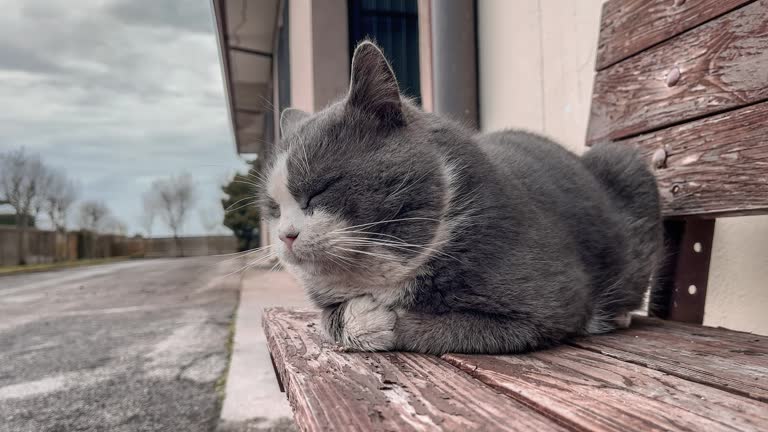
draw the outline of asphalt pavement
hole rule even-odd
[[[228,338],[238,298],[239,275],[224,276],[237,269],[235,265],[220,258],[188,258],[134,261],[50,272],[0,277],[0,432],[35,431],[210,431],[215,429],[220,409],[221,379],[224,375],[228,357]]]

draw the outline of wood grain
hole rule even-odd
[[[638,147],[650,162],[654,152],[662,148],[666,153],[666,166],[654,170],[662,197],[662,211],[665,216],[700,215],[723,216],[750,213],[768,213],[768,101],[758,104],[621,141],[628,145]]]
[[[634,316],[632,328],[626,331],[627,336],[644,335],[651,337],[655,334],[668,335],[683,339],[694,345],[718,350],[722,356],[737,358],[745,355],[754,355],[758,353],[768,355],[768,336],[763,336],[751,333],[740,332],[718,328],[708,327],[658,319],[654,318]]]
[[[731,431],[764,430],[768,423],[768,405],[632,364],[610,359],[598,354],[571,347],[560,347],[552,350],[517,356],[493,356],[445,355],[446,360],[499,390],[538,409],[560,417],[575,429],[593,431],[660,430],[675,431]]]
[[[679,327],[685,325],[677,323],[673,327],[648,319],[634,323],[631,329],[620,332],[572,341],[574,346],[586,349],[624,361],[656,370],[691,381],[700,383],[768,403],[768,338],[757,336],[745,336],[739,333],[725,339],[702,327]],[[747,340],[737,340],[743,337]]]
[[[279,309],[267,309],[263,323],[275,364],[294,411],[294,417],[300,429],[306,431],[368,431],[455,430],[560,431],[566,429],[520,403],[502,395],[436,357],[409,353],[342,353],[324,341],[319,332],[318,316],[316,312]]]
[[[604,3],[603,8],[597,54],[596,69],[600,70],[686,31],[747,3],[753,0],[699,0],[695,1],[649,0],[612,0]]]
[[[700,117],[736,108],[768,99],[768,0],[758,0],[720,17],[604,70],[596,73],[587,138],[589,143],[620,139]]]

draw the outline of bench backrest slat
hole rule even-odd
[[[597,73],[594,85],[590,120],[587,139],[589,143],[619,139],[747,105],[768,99],[768,0],[760,0],[714,20]]]
[[[621,141],[639,147],[651,161],[656,153],[658,165],[655,169],[663,204],[662,213],[667,216],[705,215],[710,217],[768,213],[768,101],[758,104]]]
[[[730,11],[754,0],[697,0],[693,1],[677,0],[614,0],[605,3],[603,7],[601,27],[597,53],[597,70],[601,70],[624,59]]]
[[[692,8],[707,16],[728,12],[694,28],[682,24],[674,31],[688,30],[599,71],[596,75],[587,138],[587,144],[614,141],[639,146],[661,166],[656,171],[663,199],[663,215],[668,216],[706,215],[711,216],[768,213],[768,63],[768,0],[757,0],[732,10],[739,2],[720,1],[717,8],[707,1],[685,3],[712,6],[704,9]],[[616,30],[634,19],[641,20],[643,9],[648,17],[656,16],[662,6],[660,1],[610,0],[605,6],[600,38],[602,50],[611,45],[634,46],[633,51],[648,43],[630,43]]]

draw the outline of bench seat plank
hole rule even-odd
[[[320,332],[317,311],[274,309],[265,310],[264,327],[277,372],[294,410],[294,417],[299,428],[304,431],[463,430],[554,431],[568,430],[553,421],[518,402],[502,395],[437,357],[410,353],[346,353],[335,350],[333,345],[325,342]]]
[[[589,143],[620,139],[704,116],[726,111],[768,99],[768,23],[765,18],[768,13],[768,0],[758,0],[691,30],[679,36],[601,71],[596,74],[587,137]]]
[[[677,323],[670,329],[664,329],[668,323],[646,318],[633,323],[632,328],[620,332],[575,340],[573,345],[621,360],[653,369],[692,381],[721,389],[768,403],[768,337],[748,336],[740,344],[738,338],[745,337],[744,333],[736,333],[732,336],[719,340],[715,329]],[[687,327],[689,331],[680,331]]]
[[[768,337],[750,333],[734,331],[721,328],[708,327],[638,316],[633,318],[633,324],[627,334],[634,335],[646,335],[663,334],[681,338],[700,347],[709,347],[717,350],[720,356],[731,357],[743,357],[744,354],[752,356],[761,353],[768,356]]]
[[[617,431],[638,430],[717,431],[752,430],[756,431],[768,425],[768,405],[763,403],[669,375],[574,347],[563,346],[551,350],[516,356],[445,355],[445,359],[486,383],[527,404],[561,417],[577,430]]]
[[[666,154],[665,166],[655,171],[662,199],[662,211],[665,216],[701,215],[720,216],[768,212],[768,101],[758,104],[624,140],[619,142],[640,148],[649,161],[658,150],[664,150]]]

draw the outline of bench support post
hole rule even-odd
[[[715,221],[714,219],[687,218],[680,220],[668,220],[664,222],[667,266],[659,276],[659,281],[655,290],[651,296],[651,310],[656,315],[669,320],[698,324],[703,322],[706,295]]]

